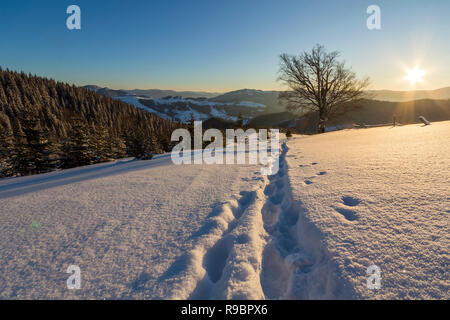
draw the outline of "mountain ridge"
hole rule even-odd
[[[203,121],[212,118],[219,118],[226,121],[236,121],[240,116],[248,123],[263,125],[278,125],[297,117],[287,112],[284,104],[279,99],[279,91],[271,91],[245,88],[224,93],[211,97],[202,96],[203,92],[194,92],[152,89],[144,90],[115,90],[91,85],[86,88],[133,105],[148,112],[153,113],[163,118],[188,123],[191,118]],[[379,101],[383,104],[417,101],[425,99],[438,100],[450,99],[450,87],[433,90],[399,91],[380,90],[368,91],[369,101]]]
[[[141,95],[150,98],[163,98],[169,96],[177,96],[185,98],[205,98],[220,102],[229,101],[239,96],[244,96],[256,98],[266,95],[278,95],[282,90],[265,90],[244,88],[221,93],[217,92],[191,91],[183,91],[156,89],[113,89],[106,87],[102,87],[94,85],[85,85],[84,88],[107,94],[118,96],[123,95]],[[387,89],[367,90],[366,92],[370,95],[372,100],[399,102],[426,99],[435,99],[439,100],[446,99],[450,99],[450,86],[429,90],[391,90]]]

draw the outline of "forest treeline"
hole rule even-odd
[[[33,75],[0,69],[0,177],[27,175],[107,161],[128,156],[144,159],[151,159],[154,154],[170,151],[172,147],[171,134],[176,128],[183,127],[183,124],[167,120],[125,103],[80,87]]]

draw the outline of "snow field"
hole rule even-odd
[[[427,126],[417,124],[398,127],[386,127],[340,131],[312,136],[296,136],[288,142],[289,152],[287,156],[288,174],[293,200],[299,207],[300,218],[297,225],[300,244],[309,249],[319,246],[327,250],[322,251],[328,270],[325,274],[334,273],[330,280],[337,280],[338,286],[330,285],[331,291],[321,289],[316,292],[308,285],[308,297],[334,297],[374,299],[448,299],[450,290],[449,271],[450,226],[449,221],[450,195],[450,121],[443,121]],[[381,271],[381,290],[372,290],[367,287],[367,267],[377,265]]]
[[[0,298],[27,299],[361,299],[449,299],[450,195],[450,122],[446,121],[427,126],[417,125],[346,130],[311,136],[295,136],[282,145],[277,173],[269,176],[261,175],[261,165],[174,165],[167,154],[150,161],[123,160],[28,177],[0,180]],[[82,274],[82,290],[72,291],[66,289],[67,265],[79,264]],[[381,290],[372,290],[367,287],[367,267],[377,265],[381,271]]]
[[[213,213],[205,227],[204,233],[192,250],[180,258],[180,263],[184,266],[183,271],[176,274],[168,281],[173,289],[167,298],[174,299],[295,299],[343,297],[347,294],[336,277],[335,266],[331,263],[320,244],[320,239],[308,228],[301,227],[299,208],[293,202],[289,190],[285,157],[288,149],[284,144],[277,174],[267,177],[261,177],[253,190],[240,192],[241,198],[237,201],[228,201],[217,213]]]

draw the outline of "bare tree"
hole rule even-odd
[[[358,80],[353,72],[345,67],[345,63],[338,61],[339,52],[335,51],[330,53],[326,52],[325,48],[320,45],[316,45],[311,52],[304,52],[297,56],[293,56],[286,54],[279,55],[281,59],[279,80],[285,83],[290,90],[280,93],[280,99],[287,101],[287,109],[292,111],[313,112],[317,112],[319,116],[318,130],[319,134],[325,132],[326,121],[342,106],[361,99],[365,89],[369,84],[369,79]]]

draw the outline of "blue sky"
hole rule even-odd
[[[327,49],[340,51],[343,58],[360,77],[370,76],[373,89],[409,90],[414,89],[433,89],[450,85],[450,0],[397,0],[393,1],[365,0],[304,1],[298,0],[245,0],[173,1],[169,0],[125,1],[112,0],[106,1],[90,0],[18,1],[0,2],[0,25],[2,44],[0,48],[0,67],[33,73],[80,85],[93,84],[115,88],[152,88],[222,92],[241,88],[280,89],[281,84],[276,81],[280,53],[294,54],[310,49],[317,43],[325,45]],[[72,4],[80,5],[82,29],[70,31],[66,27],[66,8]],[[381,7],[381,30],[368,30],[366,26],[366,9],[371,3]],[[405,80],[406,70],[416,66],[425,71],[424,81],[413,86]]]

